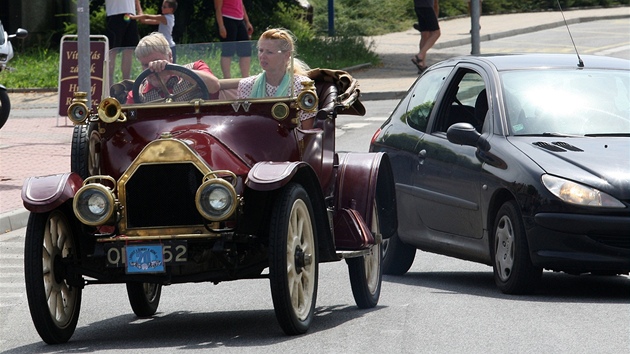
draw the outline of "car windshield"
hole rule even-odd
[[[502,73],[501,77],[508,125],[513,135],[554,135],[571,136],[630,135],[630,71],[622,70],[542,70],[528,71],[512,71]]]
[[[207,99],[225,101],[248,98],[253,99],[265,96],[255,95],[258,80],[250,90],[246,90],[247,96],[240,97],[237,90],[239,82],[244,76],[254,76],[284,65],[287,69],[287,84],[271,88],[269,82],[263,82],[262,87],[267,85],[266,96],[283,97],[294,97],[299,93],[293,83],[293,68],[294,62],[293,53],[280,50],[282,41],[266,40],[265,44],[259,45],[258,41],[251,41],[224,43],[201,43],[176,45],[173,51],[175,63],[194,72],[200,68],[199,64],[201,60],[220,82],[220,92],[210,92]],[[133,48],[114,48],[109,51],[110,64],[109,68],[110,72],[108,79],[110,90],[103,95],[115,97],[123,104],[133,104],[133,84],[135,83],[141,94],[143,90],[148,91],[152,88],[166,87],[171,93],[188,90],[195,85],[195,79],[181,71],[170,71],[161,75],[164,86],[157,80],[157,75],[143,75],[149,60],[162,59],[147,54],[143,59],[142,52],[138,52]],[[131,58],[130,79],[124,80],[122,75],[121,64],[124,57]],[[206,98],[202,95],[198,97],[196,91],[189,94],[179,95],[171,100],[176,101],[189,101],[196,98]],[[222,53],[227,50],[235,54],[228,60],[222,57]],[[157,96],[148,94],[146,99],[138,103],[152,102]],[[247,59],[239,62],[239,54],[243,54]],[[164,98],[164,94],[158,92],[158,96]],[[286,91],[280,91],[284,86]]]

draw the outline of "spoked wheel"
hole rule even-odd
[[[1,129],[6,122],[8,118],[11,107],[10,100],[7,91],[1,88],[0,89],[0,127]]]
[[[303,334],[307,331],[313,318],[316,300],[318,280],[318,265],[316,233],[312,207],[309,196],[302,186],[292,183],[284,187],[273,207],[270,226],[269,241],[269,273],[271,290],[275,313],[281,327],[287,335]]]
[[[493,267],[495,282],[498,287],[503,293],[510,294],[520,294],[532,291],[540,280],[542,273],[542,269],[532,265],[522,219],[517,204],[513,201],[508,201],[502,205],[497,214],[494,230],[494,244],[493,251],[494,261]]]
[[[49,344],[66,343],[74,333],[79,318],[82,289],[69,284],[64,263],[69,262],[76,258],[77,247],[72,227],[66,215],[60,210],[54,210],[48,213],[30,213],[26,234],[25,249],[25,278],[27,298],[32,320],[36,329],[43,341]],[[76,284],[81,279],[75,279],[72,283]]]
[[[381,268],[382,250],[382,242],[372,246],[369,253],[361,257],[346,259],[348,265],[351,285],[354,298],[356,303],[359,308],[374,308],[378,303],[380,295],[382,276]],[[372,213],[372,219],[370,229],[374,235],[380,234],[380,227],[378,217],[376,202],[375,201]]]
[[[156,313],[160,301],[162,285],[161,284],[147,283],[127,283],[126,287],[130,304],[134,313],[141,318],[150,317]]]

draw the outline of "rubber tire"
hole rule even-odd
[[[87,177],[100,173],[99,161],[91,161],[95,158],[90,153],[90,143],[97,126],[95,123],[91,123],[87,125],[82,124],[74,126],[71,147],[71,171],[77,173],[84,181]]]
[[[389,238],[383,241],[382,249],[383,255],[382,269],[383,274],[400,276],[405,274],[411,267],[414,261],[416,253],[416,248],[406,244],[401,241],[397,233],[396,233]]]
[[[523,221],[518,206],[515,201],[508,201],[502,205],[497,214],[492,234],[492,248],[493,270],[495,282],[498,288],[505,294],[524,294],[529,293],[536,288],[540,280],[542,273],[542,268],[536,267],[532,264],[530,256]]]
[[[25,238],[25,257],[24,264],[26,291],[31,318],[38,333],[44,342],[51,344],[66,343],[72,336],[76,328],[80,311],[82,292],[82,288],[70,286],[63,277],[63,270],[60,264],[61,258],[76,257],[76,238],[66,213],[58,209],[46,213],[30,213]],[[55,316],[50,314],[55,311]]]
[[[281,191],[273,206],[270,222],[269,243],[269,274],[271,290],[275,314],[280,326],[287,335],[296,335],[305,333],[310,326],[314,315],[317,294],[318,278],[317,234],[313,211],[309,196],[301,185],[289,182]],[[297,262],[301,252],[311,255],[309,264],[302,266]]]
[[[169,94],[162,99],[151,101],[149,102],[167,102],[168,99],[172,99],[172,101],[176,101],[181,96],[196,88],[198,88],[200,92],[200,99],[206,100],[210,99],[210,95],[204,81],[192,70],[180,65],[172,64],[167,64],[164,69],[178,72],[182,74],[182,76],[186,76],[194,81],[195,85],[184,91],[174,94]],[[150,75],[154,74],[158,80],[162,81],[157,74],[149,69],[145,69],[135,80],[132,88],[132,92],[134,103],[148,103],[140,97],[140,87],[144,80]]]
[[[128,298],[134,314],[140,318],[145,318],[153,316],[157,311],[161,295],[162,286],[161,284],[147,283],[140,283],[134,282],[132,283],[126,283]]]
[[[346,259],[349,271],[350,280],[353,296],[358,307],[364,309],[375,307],[378,303],[380,297],[382,278],[382,242],[371,247],[369,254],[359,257]],[[370,229],[374,235],[381,234],[377,211],[376,203],[374,205]]]
[[[0,128],[2,128],[8,119],[11,107],[10,100],[10,99],[6,90],[2,89],[0,89]]]

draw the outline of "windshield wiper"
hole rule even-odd
[[[583,137],[583,135],[570,134],[554,132],[545,132],[539,135],[543,136],[562,137]]]
[[[630,137],[630,133],[594,133],[592,134],[586,134],[583,136],[592,137],[597,137],[601,136],[612,137]]]

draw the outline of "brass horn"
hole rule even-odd
[[[106,123],[112,123],[117,121],[121,122],[125,122],[127,119],[125,115],[122,111],[120,103],[114,98],[109,97],[102,100],[99,104],[97,109],[99,118]]]

